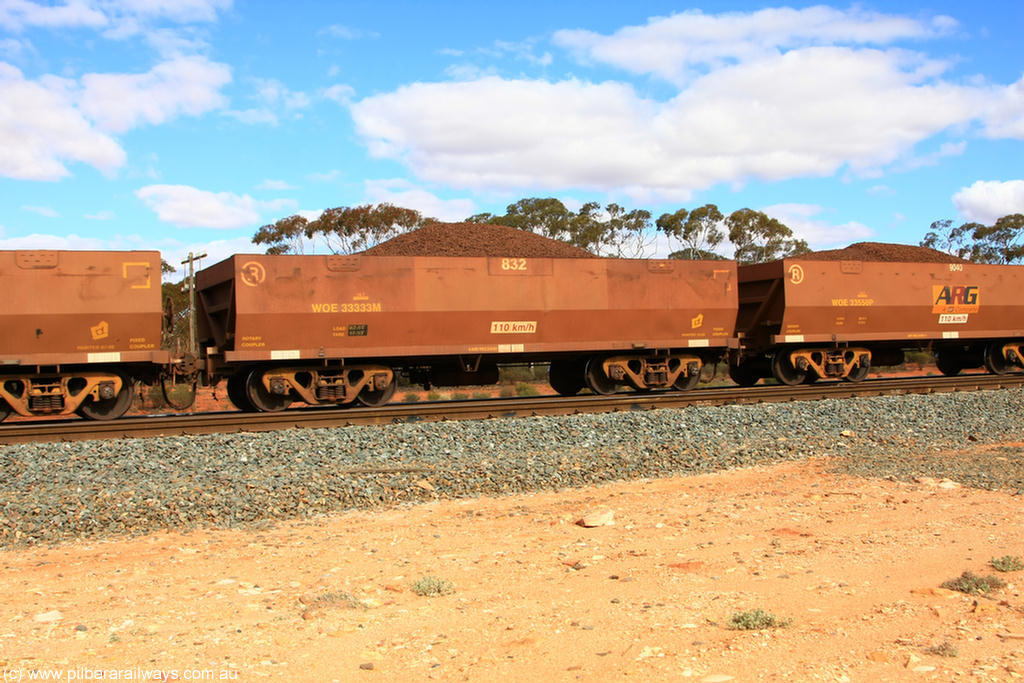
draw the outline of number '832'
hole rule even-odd
[[[501,263],[501,270],[519,271],[523,271],[527,270],[527,258],[502,258]]]

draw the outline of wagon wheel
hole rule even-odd
[[[357,395],[356,400],[363,405],[369,407],[378,407],[387,404],[394,395],[397,388],[397,377],[393,374],[390,382],[384,389],[378,390],[372,390],[366,387]]]
[[[957,376],[963,368],[962,362],[959,353],[955,351],[943,350],[937,350],[935,353],[935,361],[937,367],[942,374],[946,376]]]
[[[572,396],[578,394],[586,385],[584,365],[577,360],[560,360],[551,362],[549,366],[548,379],[550,386],[559,394],[563,396]]]
[[[984,364],[990,373],[1000,375],[1005,374],[1011,370],[1012,366],[1005,356],[1002,343],[993,343],[986,346],[984,352]]]
[[[8,405],[4,400],[0,399],[0,423],[9,415],[11,411]]]
[[[230,401],[237,409],[246,412],[255,412],[256,408],[249,399],[245,388],[246,372],[240,372],[228,378],[227,383],[227,394]]]
[[[108,399],[97,400],[90,397],[76,409],[76,413],[83,418],[100,421],[111,420],[118,418],[124,415],[131,405],[134,397],[135,382],[121,375],[122,388],[116,395]]]
[[[686,375],[680,374],[676,381],[672,384],[676,390],[683,391],[691,390],[699,384],[701,376],[701,372],[699,370],[697,373],[690,375]]]
[[[607,395],[615,393],[617,386],[615,382],[607,376],[603,369],[603,358],[594,357],[587,361],[585,375],[587,386],[596,394],[603,395]]]
[[[271,394],[264,386],[262,380],[263,371],[257,368],[251,371],[245,379],[245,394],[251,404],[259,412],[276,412],[284,410],[292,403],[292,399],[286,395]]]
[[[807,385],[815,384],[814,383],[821,378],[816,371],[812,368],[807,368],[806,375],[802,383],[802,384]]]
[[[864,380],[870,372],[870,362],[863,360],[858,364],[843,378],[847,381],[856,383]]]
[[[762,376],[760,370],[752,363],[744,363],[740,364],[729,364],[728,373],[731,379],[738,385],[742,387],[748,387],[753,386],[758,383]]]
[[[773,357],[771,366],[773,375],[780,383],[791,386],[802,384],[806,379],[807,375],[807,371],[798,369],[793,366],[789,356],[789,351],[785,349],[780,349]]]

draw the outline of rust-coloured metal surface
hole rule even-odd
[[[796,344],[824,342],[913,341],[1024,337],[1024,267],[960,263],[919,263],[803,260],[794,258],[742,267],[738,271],[740,310],[737,327],[754,345]]]
[[[5,366],[19,366],[147,361],[164,362],[168,354],[160,350],[161,334],[160,254],[154,251],[107,252],[91,251],[20,251],[0,251],[0,371]]]
[[[197,277],[200,306],[200,339],[212,339],[227,361],[454,356],[506,357],[574,351],[650,348],[682,349],[726,346],[733,333],[736,310],[736,268],[733,262],[709,262],[596,259],[237,255],[201,271]]]

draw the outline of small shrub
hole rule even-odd
[[[454,586],[451,581],[433,576],[425,576],[413,582],[410,585],[412,591],[417,595],[429,597],[447,595],[454,592]]]
[[[792,623],[791,619],[780,619],[774,615],[757,608],[758,609],[735,613],[730,619],[728,624],[729,628],[736,630],[758,630],[770,628],[782,628],[787,627]]]
[[[499,396],[503,398],[510,398],[516,396],[516,390],[514,386],[508,385],[502,385],[499,391]]]
[[[402,400],[406,403],[410,403],[417,402],[421,400],[421,395],[417,392],[409,392],[404,395]]]
[[[469,398],[469,394],[465,392],[460,391],[456,391],[451,394],[450,398],[453,400],[465,400]]]
[[[326,591],[313,597],[309,604],[310,608],[323,608],[337,606],[353,609],[361,607],[365,608],[364,604],[349,592],[343,591]]]
[[[472,398],[478,400],[491,398],[491,393],[484,391],[477,391],[472,393]]]
[[[515,393],[519,396],[538,396],[541,394],[533,384],[525,382],[518,382],[515,387]]]
[[[948,580],[942,583],[941,587],[952,590],[974,595],[984,595],[1004,587],[1006,582],[995,576],[979,576],[969,571],[965,571],[959,578]]]
[[[437,401],[441,400],[442,396],[440,392],[432,390],[427,393],[427,400],[432,401]]]
[[[944,657],[958,657],[958,649],[947,641],[945,641],[939,645],[931,646],[924,651],[928,654],[936,655]]]
[[[1008,572],[1024,570],[1024,560],[1017,556],[1007,555],[999,558],[991,558],[990,565],[996,570],[1002,572]]]

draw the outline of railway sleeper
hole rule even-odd
[[[859,381],[865,377],[871,364],[872,351],[862,348],[843,348],[839,349],[797,349],[789,352],[789,362],[798,372],[807,373],[814,372],[817,378],[839,378]]]
[[[275,368],[266,370],[260,379],[263,387],[268,394],[275,397],[292,397],[311,405],[336,404],[349,404],[355,402],[363,394],[374,397],[381,396],[395,384],[395,375],[391,368],[375,365],[345,366],[339,370],[324,371],[314,368]],[[255,404],[260,410],[262,404]],[[368,400],[376,402],[375,397]]]
[[[673,387],[684,389],[691,388],[699,379],[703,364],[702,359],[697,356],[685,355],[673,355],[665,357],[627,356],[615,356],[604,359],[601,366],[605,376],[615,384],[625,384],[637,390],[666,389]]]
[[[24,417],[43,416],[61,416],[81,412],[85,405],[105,406],[117,401],[123,390],[131,388],[129,383],[116,373],[90,372],[48,376],[28,375],[13,375],[0,378],[0,403],[6,403],[10,410]],[[123,409],[116,415],[98,414],[86,414],[82,416],[97,419],[120,417],[130,404],[130,397]]]

